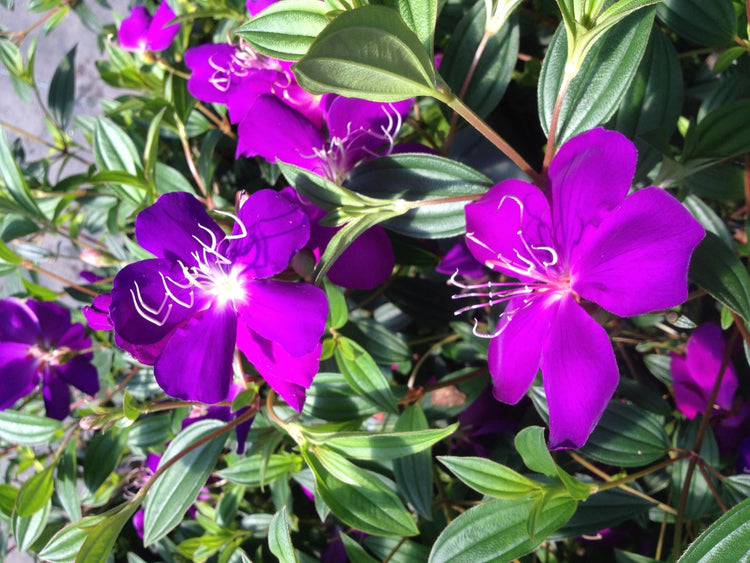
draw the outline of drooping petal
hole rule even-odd
[[[621,206],[608,215],[597,230],[589,232],[571,253],[571,287],[581,296],[596,303],[618,316],[630,316],[679,305],[687,299],[687,276],[691,255],[704,235],[704,229],[676,199],[659,188],[647,188],[630,195]]]
[[[206,311],[200,316],[191,319],[187,324],[177,329],[168,342],[155,364],[154,374],[158,384],[167,394],[178,399],[198,401],[209,404],[225,400],[232,377],[232,364],[235,345],[237,324],[236,315],[230,306],[210,311]]]
[[[42,393],[47,417],[62,421],[70,412],[70,392],[66,383],[54,369],[48,367],[44,369]]]
[[[240,79],[231,73],[232,59],[236,52],[236,48],[227,44],[204,44],[185,50],[185,64],[192,72],[187,85],[189,93],[201,101],[215,103],[226,103],[227,93]]]
[[[670,372],[673,378],[673,389],[676,405],[679,411],[683,413],[687,418],[692,420],[698,412],[704,412],[706,407],[706,398],[703,394],[701,389],[693,379],[687,364],[687,360],[684,356],[680,356],[676,354],[671,354],[670,367]]]
[[[467,247],[478,261],[498,271],[514,277],[535,277],[535,273],[543,272],[546,264],[557,263],[552,241],[550,208],[547,200],[539,189],[532,185],[518,180],[507,180],[494,186],[478,201],[467,205],[465,209],[467,229]]]
[[[372,289],[389,278],[395,265],[395,257],[391,243],[384,229],[377,225],[367,230],[354,240],[334,263],[328,272],[328,278],[334,283],[348,289]]]
[[[118,30],[118,39],[121,47],[127,50],[131,50],[142,51],[146,49],[148,29],[152,18],[145,6],[137,6],[131,9],[130,16],[126,18],[122,21]]]
[[[586,230],[598,226],[606,215],[624,200],[631,186],[637,158],[637,152],[632,142],[618,132],[597,128],[572,138],[562,146],[550,164],[549,177],[555,238],[564,265]]]
[[[45,302],[32,300],[28,300],[27,305],[34,313],[38,320],[40,331],[40,337],[46,346],[53,347],[71,326],[71,316],[69,310],[53,302]]]
[[[90,306],[86,306],[82,308],[82,313],[89,327],[94,330],[112,330],[113,326],[109,314],[109,309],[111,302],[111,294],[103,294],[95,297]]]
[[[192,254],[197,253],[201,258],[208,249],[215,249],[224,237],[223,231],[209,216],[205,209],[195,197],[185,192],[170,192],[160,196],[154,204],[141,211],[136,218],[135,231],[138,243],[158,258],[183,261],[187,266],[195,266],[198,262]]]
[[[326,140],[321,131],[303,115],[285,104],[274,95],[260,95],[249,109],[238,127],[238,134],[245,148],[243,156],[260,156],[272,163],[278,160],[313,171],[319,170],[320,159],[315,155],[315,151],[324,148]]]
[[[0,342],[17,342],[30,344],[36,343],[41,331],[38,319],[33,311],[28,304],[17,298],[8,298],[0,300]]]
[[[498,327],[500,334],[494,337],[490,343],[488,355],[488,363],[493,382],[493,394],[497,400],[514,405],[525,395],[540,367],[543,347],[551,323],[555,319],[560,298],[554,295],[548,298],[536,298],[526,305],[520,297],[509,302]]]
[[[55,368],[60,378],[68,384],[72,385],[88,395],[96,395],[99,390],[99,381],[96,368],[91,364],[90,360],[81,356],[76,356],[68,362]]]
[[[247,284],[248,298],[245,302],[238,303],[240,322],[262,337],[279,345],[292,356],[301,356],[314,350],[317,346],[325,328],[325,322],[328,312],[328,306],[324,291],[310,284],[277,281],[271,280],[254,280]]]
[[[273,389],[295,410],[301,411],[306,395],[305,390],[309,388],[315,375],[319,368],[319,361],[321,350],[320,343],[310,352],[301,356],[292,356],[281,346],[264,338],[240,322],[238,326],[238,333],[237,346]]]
[[[245,274],[254,278],[265,278],[279,273],[286,269],[292,256],[306,244],[309,238],[310,230],[309,220],[299,206],[286,197],[272,190],[261,190],[249,196],[239,211],[239,221],[233,229],[232,239],[225,255],[234,263],[241,263],[245,268]]]
[[[613,394],[620,377],[611,344],[605,330],[576,303],[572,296],[568,295],[560,301],[557,318],[552,321],[548,338],[544,346],[542,364],[543,381],[549,407],[550,449],[579,448],[585,443],[599,420]]]
[[[36,359],[29,356],[27,352],[29,345],[25,343],[7,342],[0,342],[0,411],[12,406],[16,401],[32,392],[39,382],[38,363]]]
[[[147,35],[147,48],[152,51],[159,51],[168,48],[172,41],[179,31],[180,24],[176,23],[171,25],[166,25],[177,16],[169,5],[167,1],[163,0],[157,9],[150,24]]]
[[[160,341],[177,326],[185,322],[195,311],[191,308],[187,308],[170,299],[166,293],[165,282],[167,278],[179,281],[183,280],[182,271],[178,264],[169,260],[149,259],[127,265],[115,276],[111,293],[112,301],[109,309],[110,317],[117,335],[122,339],[135,345],[152,344]],[[190,304],[190,292],[166,281],[170,290],[184,304]]]
[[[710,323],[702,325],[695,330],[688,341],[686,350],[687,366],[691,379],[698,387],[703,397],[703,403],[698,410],[704,412],[721,367],[726,347],[720,326]],[[738,386],[738,379],[731,361],[727,366],[724,373],[716,400],[716,405],[727,410],[731,409],[734,396]]]

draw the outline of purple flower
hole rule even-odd
[[[152,17],[144,6],[137,6],[132,9],[129,17],[122,21],[118,30],[118,39],[122,48],[134,51],[158,51],[166,49],[171,43],[179,30],[180,24],[178,23],[166,26],[169,21],[173,20],[176,16],[166,1],[162,1]]]
[[[687,418],[692,419],[699,413],[704,413],[722,363],[726,347],[720,326],[708,322],[697,328],[688,340],[685,356],[671,354],[670,370],[673,378],[674,397],[677,407]],[[738,379],[731,361],[726,368],[716,400],[716,406],[727,411],[731,409],[734,395],[738,387]]]
[[[353,241],[331,267],[327,275],[333,283],[348,289],[372,289],[390,277],[395,263],[395,257],[392,246],[384,229],[377,224],[363,233]],[[298,203],[310,220],[311,230],[310,238],[306,246],[312,253],[316,261],[319,260],[330,240],[339,229],[320,225],[320,220],[326,215],[325,211],[310,203],[297,194],[292,187],[284,188],[281,193],[291,201]]]
[[[114,279],[109,312],[118,343],[142,362],[153,365],[157,382],[167,394],[180,399],[214,403],[224,400],[229,394],[234,351],[236,345],[265,379],[294,409],[301,410],[306,390],[318,368],[320,344],[328,309],[324,291],[310,284],[267,279],[286,270],[292,255],[305,245],[309,236],[309,223],[305,214],[280,194],[270,190],[262,190],[251,195],[240,209],[231,235],[225,234],[193,196],[182,192],[166,193],[137,216],[135,230],[137,241],[157,258],[135,262],[122,269]]]
[[[41,383],[47,416],[61,420],[69,414],[70,396],[68,385],[72,385],[89,395],[95,395],[100,388],[96,369],[91,363],[93,356],[91,352],[78,352],[91,349],[91,339],[84,335],[84,326],[80,323],[71,324],[70,311],[54,303],[31,300],[23,301],[13,298],[0,300],[0,395],[0,410],[11,407],[16,401],[32,392]]]
[[[613,394],[618,381],[617,364],[606,332],[589,314],[581,302],[588,300],[619,316],[631,316],[678,305],[687,298],[687,275],[691,254],[705,234],[703,229],[681,204],[665,191],[650,186],[628,196],[637,157],[634,145],[621,134],[599,128],[573,138],[561,147],[549,168],[549,201],[537,187],[519,180],[507,180],[495,186],[478,201],[466,206],[468,247],[477,259],[496,272],[517,278],[518,282],[457,286],[473,290],[465,296],[485,296],[491,304],[508,303],[490,342],[488,360],[497,400],[514,404],[525,394],[541,366],[549,409],[550,448],[580,448],[586,441]],[[466,310],[487,306],[483,303],[461,309]]]
[[[247,9],[251,16],[255,16],[269,6],[276,3],[279,0],[246,0],[245,4]]]
[[[435,268],[437,272],[447,275],[457,275],[468,278],[477,280],[485,277],[485,270],[482,264],[478,262],[470,252],[464,238],[451,247],[440,262]]]

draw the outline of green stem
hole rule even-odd
[[[543,185],[543,177],[532,168],[528,162],[485,122],[477,115],[456,96],[450,93],[443,92],[444,96],[439,99],[444,102],[459,115],[462,117],[494,145],[513,162],[526,174],[530,177],[533,183],[539,186]]]

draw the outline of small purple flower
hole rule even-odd
[[[279,0],[246,0],[245,4],[247,9],[251,16],[255,16],[266,8],[275,3]]]
[[[435,269],[438,272],[447,275],[456,275],[467,278],[477,280],[485,277],[485,270],[482,264],[476,260],[469,250],[464,238],[463,238],[452,247],[448,251]]]
[[[685,356],[671,353],[670,369],[673,379],[674,396],[677,407],[687,418],[692,419],[699,413],[704,413],[722,363],[726,347],[719,325],[708,323],[697,328],[688,340]],[[731,361],[726,368],[716,400],[716,406],[726,411],[731,409],[734,396],[738,386],[738,379]]]
[[[678,305],[687,298],[687,275],[691,254],[705,234],[703,228],[675,198],[655,186],[629,194],[637,156],[634,145],[619,133],[598,128],[571,139],[560,148],[549,169],[549,201],[537,187],[519,180],[507,180],[495,186],[478,201],[466,206],[467,241],[473,255],[491,269],[520,281],[473,285],[455,284],[472,291],[462,296],[484,296],[491,305],[507,303],[489,347],[488,363],[494,382],[494,395],[499,401],[514,404],[524,396],[541,366],[549,409],[550,449],[582,447],[614,392],[618,379],[617,363],[606,332],[581,305],[582,300],[590,301],[619,316],[631,316]],[[486,307],[485,302],[458,311]]]
[[[165,25],[176,17],[166,1],[162,1],[152,17],[144,6],[137,6],[132,9],[129,17],[122,21],[118,30],[118,39],[122,48],[133,51],[158,51],[166,49],[171,43],[179,30],[180,24],[176,23],[169,26]]]
[[[251,195],[239,210],[232,233],[226,235],[193,196],[182,192],[166,193],[137,216],[135,231],[138,243],[157,257],[134,263],[122,269],[114,279],[109,314],[119,344],[141,361],[153,365],[156,380],[166,393],[179,399],[199,401],[210,404],[224,400],[229,394],[234,351],[236,345],[265,379],[293,408],[300,410],[308,388],[317,370],[328,307],[324,292],[311,284],[268,279],[285,270],[293,254],[305,245],[309,236],[309,223],[305,214],[295,205],[273,190],[262,190]]]
[[[31,300],[23,301],[13,298],[0,300],[0,398],[0,410],[11,407],[19,399],[31,393],[41,382],[47,417],[63,420],[69,413],[71,396],[67,385],[72,385],[89,395],[95,395],[100,388],[96,369],[91,363],[93,356],[91,352],[78,352],[91,349],[91,339],[85,336],[83,323],[71,324],[70,311],[54,303]]]

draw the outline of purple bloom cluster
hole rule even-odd
[[[172,42],[179,30],[180,24],[165,25],[177,16],[169,6],[167,2],[162,1],[153,17],[144,6],[137,6],[132,9],[129,17],[122,21],[118,30],[118,39],[122,48],[133,51],[158,51],[166,49]]]
[[[139,244],[157,257],[127,265],[115,276],[108,312],[118,344],[142,362],[154,366],[156,380],[167,394],[180,399],[195,400],[210,404],[225,400],[229,397],[235,347],[239,348],[271,386],[295,409],[301,409],[308,388],[317,370],[328,307],[324,292],[311,284],[269,279],[286,269],[293,254],[307,243],[310,231],[308,217],[292,202],[272,190],[262,190],[249,196],[239,210],[232,233],[226,235],[193,196],[179,191],[162,195],[155,204],[141,212],[136,219],[136,237]]]
[[[657,187],[644,188],[628,196],[636,164],[636,147],[621,134],[599,128],[573,138],[560,148],[549,168],[549,199],[536,187],[520,180],[507,180],[495,186],[478,201],[466,206],[467,243],[474,256],[489,268],[519,281],[457,286],[470,290],[465,296],[483,296],[492,304],[507,304],[489,345],[489,366],[494,382],[494,395],[500,401],[513,404],[522,399],[541,366],[549,409],[550,448],[577,448],[584,444],[613,394],[618,381],[618,369],[607,333],[588,313],[584,299],[618,316],[631,316],[678,305],[687,298],[687,276],[690,256],[704,235],[704,229],[676,199]],[[486,306],[482,303],[462,309],[463,311]]]
[[[40,383],[47,416],[61,420],[69,414],[70,406],[69,384],[90,395],[96,394],[100,388],[96,369],[92,364],[91,339],[84,334],[84,325],[80,323],[71,324],[70,311],[54,303],[31,300],[23,301],[13,298],[0,300],[0,390],[0,410],[13,406],[16,401],[34,391]]]

